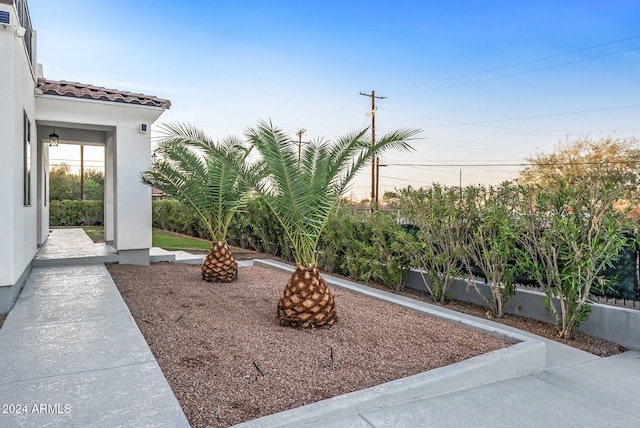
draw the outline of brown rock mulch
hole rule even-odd
[[[488,318],[496,322],[503,324],[544,337],[575,348],[580,349],[598,356],[603,357],[613,356],[626,351],[627,349],[620,345],[600,338],[588,335],[579,331],[574,331],[570,339],[559,338],[554,325],[534,319],[516,315],[508,314],[502,319],[491,317],[486,308],[472,303],[456,301],[450,301],[442,307],[482,318]],[[441,305],[439,303],[435,303],[426,292],[407,288],[399,294],[418,299],[433,304]],[[371,286],[382,289],[385,289],[382,285],[370,284]]]
[[[276,316],[277,302],[290,275],[259,267],[240,268],[237,282],[229,284],[214,284],[202,281],[199,266],[158,263],[147,267],[112,264],[108,268],[192,426],[227,426],[454,363],[510,345],[495,338],[419,314],[397,306],[342,290],[333,289],[339,318],[332,328],[302,330],[279,326]]]

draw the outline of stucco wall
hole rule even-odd
[[[114,209],[115,217],[114,244],[118,251],[126,250],[147,249],[151,248],[151,229],[152,225],[151,210],[151,189],[140,182],[140,173],[150,167],[150,136],[139,132],[138,125],[129,123],[124,126],[119,126],[116,131],[115,146],[115,170]]]
[[[140,133],[140,123],[151,125],[163,112],[162,108],[146,107],[122,103],[100,101],[48,95],[37,95],[36,100],[38,123],[44,126],[56,125],[62,140],[64,140],[63,129],[105,130],[103,145],[106,144],[105,157],[105,236],[108,241],[113,240],[113,246],[120,252],[134,250],[148,250],[151,246],[151,189],[140,182],[140,173],[150,167],[151,143],[150,132]]]
[[[2,184],[0,188],[0,261],[0,287],[14,285],[29,267],[31,261],[37,250],[37,184],[39,179],[37,175],[37,137],[35,128],[36,120],[34,93],[35,79],[25,49],[23,39],[17,37],[13,27],[0,25],[0,123],[0,177]],[[23,112],[27,113],[32,125],[30,155],[30,166],[32,175],[31,186],[31,207],[23,206]],[[10,11],[12,24],[16,18],[14,7],[0,3],[0,9]],[[0,305],[4,304],[2,296],[0,296]]]

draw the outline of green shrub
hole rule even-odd
[[[192,209],[183,205],[180,201],[170,199],[153,201],[152,206],[152,222],[153,226],[161,229],[201,238],[210,239],[207,227]]]
[[[341,267],[343,273],[356,280],[367,282],[373,281],[382,283],[399,292],[404,288],[410,267],[410,259],[411,249],[415,242],[413,235],[405,230],[397,222],[395,217],[376,212],[365,217],[361,214],[355,216],[343,215],[347,224],[344,228],[338,230],[338,235],[335,242],[338,242],[339,256],[343,254]]]
[[[320,240],[318,249],[319,253],[318,259],[320,268],[331,273],[338,273],[344,275],[349,275],[349,271],[344,266],[348,250],[350,246],[355,244],[361,237],[362,233],[358,233],[364,220],[363,215],[351,215],[348,208],[344,206],[339,206],[337,210],[330,216],[328,223]]]
[[[374,232],[372,238],[372,246],[377,257],[378,265],[375,277],[376,279],[396,291],[400,291],[404,289],[411,267],[411,255],[416,244],[416,239],[412,234],[401,227],[397,222],[395,218],[380,214],[375,221],[381,223],[380,225],[374,224]]]
[[[466,214],[460,189],[455,187],[434,184],[429,187],[414,189],[410,187],[400,190],[397,195],[402,215],[418,228],[418,244],[412,247],[414,264],[420,268],[424,284],[435,302],[445,303],[449,297],[448,288],[455,279],[464,277],[466,273],[461,262],[465,252],[465,246],[467,222]]]
[[[69,227],[80,226],[98,226],[103,224],[104,214],[104,205],[103,201],[95,200],[87,200],[83,201],[79,200],[51,200],[49,204],[49,215],[50,219],[49,224],[52,226],[65,226]]]
[[[522,249],[519,263],[524,265],[545,292],[547,309],[554,318],[560,337],[570,339],[572,333],[590,314],[590,300],[593,293],[603,294],[610,286],[611,279],[604,275],[606,269],[613,268],[613,263],[624,250],[632,245],[633,241],[623,232],[631,228],[630,221],[625,212],[617,209],[615,204],[622,199],[625,189],[620,183],[569,183],[561,181],[554,187],[522,187],[523,199],[523,222],[526,228],[522,236]]]
[[[262,199],[256,197],[249,199],[246,207],[233,218],[229,228],[228,237],[229,242],[233,245],[237,245],[276,256],[284,257],[287,251],[285,248],[284,233],[279,223]]]

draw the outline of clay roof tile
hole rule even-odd
[[[73,97],[79,98],[92,99],[103,101],[118,102],[148,106],[159,107],[168,110],[171,106],[171,101],[153,96],[107,88],[76,82],[56,81],[39,78],[37,85],[43,94]]]

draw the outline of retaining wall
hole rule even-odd
[[[578,331],[616,343],[634,351],[640,351],[640,311],[632,309],[592,303],[590,317],[578,327]],[[545,294],[537,291],[518,289],[515,296],[506,303],[504,312],[520,315],[553,324],[554,320],[548,312],[544,300]],[[468,286],[465,280],[455,280],[448,289],[453,299],[485,306],[485,302],[472,285]],[[427,290],[420,273],[412,270],[407,281],[407,287],[419,290]],[[490,295],[489,285],[476,281],[477,288]]]

